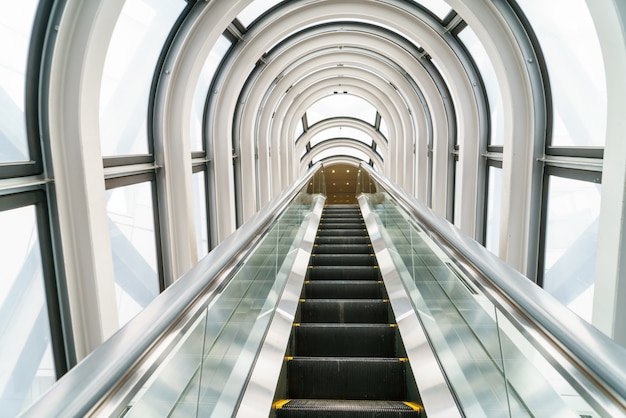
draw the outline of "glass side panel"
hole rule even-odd
[[[486,225],[485,241],[485,245],[488,250],[497,255],[499,254],[500,229],[501,209],[502,170],[503,169],[493,166],[488,166],[488,179]]]
[[[141,0],[129,0],[125,3],[117,22],[109,44],[103,71],[100,99],[100,122],[101,150],[103,156],[113,156],[139,154],[148,154],[147,121],[149,95],[155,69],[163,44],[179,14],[186,5],[186,1],[156,0],[151,1]]]
[[[0,2],[0,110],[0,163],[26,161],[30,159],[28,147],[24,112],[25,108],[25,91],[26,69],[31,30],[38,2],[34,0],[26,0],[17,2],[7,1]]]
[[[500,87],[491,61],[484,47],[472,29],[468,26],[460,32],[458,36],[469,51],[473,58],[477,66],[485,86],[489,105],[491,129],[489,140],[490,145],[503,145],[504,139],[504,117],[502,97]]]
[[[338,93],[323,98],[314,103],[307,111],[307,118],[309,126],[312,126],[319,121],[334,117],[350,117],[360,119],[374,126],[376,114],[376,110],[373,105],[364,99],[350,94],[344,94]]]
[[[341,146],[337,146],[320,152],[311,160],[314,164],[324,159],[335,156],[350,156],[361,160],[367,162],[369,161],[369,156],[363,152],[357,149],[350,147]]]
[[[460,164],[458,158],[455,158],[454,165],[454,217],[453,217],[455,226],[460,226],[461,208],[461,202],[460,198],[461,196],[461,175]]]
[[[232,44],[226,37],[222,35],[213,47],[209,55],[202,68],[198,82],[195,88],[194,95],[192,101],[192,111],[190,125],[191,151],[201,151],[204,149],[203,138],[203,129],[202,124],[208,92],[210,86],[216,71],[223,58]]]
[[[414,3],[420,4],[428,9],[432,12],[442,20],[447,16],[452,9],[444,0],[413,0]]]
[[[159,281],[157,269],[155,226],[152,196],[152,182],[145,182],[109,190],[106,194],[108,203],[107,207],[117,299],[119,322],[120,328],[132,318],[159,294]]]
[[[206,171],[200,171],[192,175],[193,190],[194,196],[194,216],[196,228],[196,234],[197,256],[199,260],[209,252],[208,243],[207,212],[206,185]]]
[[[0,416],[12,417],[16,416],[42,395],[57,380],[51,349],[51,338],[37,226],[35,206],[24,207],[0,212],[0,263],[2,267],[0,293]]]
[[[301,194],[289,207],[231,278],[217,292],[177,345],[131,402],[126,417],[165,416],[175,417],[206,416],[224,417],[232,416],[237,405],[238,395],[245,386],[249,373],[262,342],[299,249],[308,222],[303,222],[313,209],[315,200],[309,195]]]
[[[373,141],[371,136],[365,132],[361,130],[349,127],[336,126],[338,127],[329,128],[322,131],[313,136],[310,141],[311,148],[322,142],[329,139],[340,138],[349,138],[357,140],[371,147]]]
[[[550,176],[548,186],[547,215],[543,288],[584,319],[590,322],[593,298],[594,280],[596,260],[601,193],[601,185],[593,183],[554,176]]]
[[[294,136],[294,141],[298,139],[304,132],[304,129],[303,124],[301,118],[296,125],[296,130]]]
[[[558,370],[546,359],[543,346],[529,339],[526,325],[515,323],[476,286],[473,280],[431,237],[430,233],[424,230],[395,205],[385,193],[379,193],[369,198],[369,205],[373,210],[387,248],[442,368],[447,380],[465,415],[469,417],[508,417],[571,416],[602,417],[602,413],[594,410],[586,400],[587,393],[579,393]]]
[[[604,63],[596,30],[588,9],[585,0],[517,0],[529,20],[538,39],[547,64],[554,114],[554,124],[551,144],[555,146],[604,146],[606,133],[607,103]]]
[[[281,2],[283,0],[255,0],[248,5],[237,17],[242,24],[246,27],[248,26],[255,20],[265,12],[275,5]]]

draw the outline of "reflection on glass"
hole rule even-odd
[[[307,120],[310,127],[319,121],[334,117],[350,117],[360,119],[373,126],[375,125],[376,110],[373,105],[364,99],[350,94],[344,94],[338,93],[323,98],[314,103],[307,111]]]
[[[29,206],[0,212],[0,264],[2,268],[0,292],[0,416],[15,417],[34,401],[55,382],[56,377],[51,348],[51,339],[38,234],[36,223],[35,206]]]
[[[472,56],[477,66],[486,89],[490,112],[491,129],[489,141],[491,145],[502,145],[504,132],[504,120],[502,96],[499,84],[491,61],[484,47],[473,31],[470,27],[466,27],[458,36],[464,44]]]
[[[246,260],[216,292],[208,307],[204,309],[166,359],[161,362],[144,389],[138,392],[125,416],[132,417],[162,416],[177,417],[234,417],[240,394],[247,383],[248,374],[253,365],[289,274],[293,267],[306,227],[303,221],[315,204],[312,196],[302,193],[288,208]]]
[[[455,158],[454,165],[454,216],[453,220],[456,226],[459,226],[460,222],[461,212],[461,202],[460,198],[461,194],[461,173],[459,160]]]
[[[413,2],[417,3],[422,5],[428,9],[441,19],[443,20],[448,14],[452,10],[450,6],[443,0],[413,0]]]
[[[500,225],[501,213],[501,200],[502,178],[502,169],[494,166],[488,166],[488,180],[487,203],[486,226],[485,246],[488,250],[499,256]]]
[[[275,5],[281,2],[283,0],[255,0],[248,5],[237,17],[242,24],[246,27],[248,26],[255,20],[265,12]]]
[[[600,208],[601,186],[599,184],[554,176],[550,176],[548,190],[544,275],[544,289],[550,293],[584,319],[590,322],[593,297],[596,250],[598,234],[598,223]]]
[[[311,148],[312,147],[326,140],[338,138],[350,138],[362,142],[371,148],[373,140],[371,136],[362,130],[351,127],[336,126],[336,127],[329,128],[319,132],[312,137],[310,141]]]
[[[202,68],[198,82],[195,89],[192,104],[192,110],[190,130],[191,146],[191,151],[202,151],[204,148],[202,137],[202,124],[206,101],[209,88],[217,68],[231,45],[231,43],[223,34],[216,42]]]
[[[113,189],[107,191],[107,207],[109,222],[109,230],[111,242],[120,328],[159,294],[159,283],[157,269],[155,227],[152,194],[152,182],[146,182]]]
[[[385,194],[380,193],[369,198],[369,204],[376,216],[376,221],[381,231],[381,236],[418,315],[447,380],[466,417],[557,417],[574,416],[599,418],[607,415],[593,409],[586,400],[588,393],[578,391],[567,382],[573,379],[560,369],[555,369],[544,351],[537,350],[535,340],[528,340],[527,324],[514,324],[503,314],[501,306],[494,304],[456,263],[431,237],[430,233],[422,229]]]
[[[604,146],[606,128],[607,98],[603,59],[595,27],[588,9],[585,0],[518,0],[538,39],[547,64],[554,112],[554,124],[552,136],[552,146]]]
[[[350,156],[356,158],[365,162],[369,162],[369,156],[363,152],[357,149],[350,147],[342,146],[338,146],[319,152],[312,160],[313,164],[314,164],[321,160],[335,156]]]
[[[29,161],[29,156],[24,112],[25,106],[25,77],[31,30],[38,2],[34,0],[26,0],[18,2],[4,1],[0,2],[0,143],[0,163],[23,161]]]
[[[173,24],[186,4],[184,1],[158,0],[126,0],[117,22],[108,49],[103,71],[100,100],[100,130],[102,156],[110,156],[140,154],[148,154],[147,121],[149,93],[156,64],[165,40]]]
[[[194,215],[196,230],[197,256],[199,260],[209,252],[208,243],[207,214],[206,185],[206,176],[204,171],[199,171],[201,172],[194,173],[192,177],[194,197]]]

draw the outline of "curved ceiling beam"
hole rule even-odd
[[[370,136],[378,148],[383,159],[386,158],[388,148],[386,138],[374,127],[361,119],[337,117],[337,118],[328,119],[318,122],[297,138],[295,142],[295,155],[301,155],[305,150],[310,141],[314,136],[323,131],[337,126],[354,128]]]
[[[452,92],[462,109],[468,109],[457,118],[464,129],[460,130],[461,134],[474,138],[479,136],[478,112],[471,85],[464,66],[460,62],[457,54],[451,49],[446,37],[455,42],[451,35],[447,36],[445,31],[433,17],[403,2],[389,1],[368,2],[349,0],[333,2],[316,2],[304,4],[299,2],[287,3],[266,16],[250,28],[240,51],[236,54],[239,68],[250,68],[258,58],[258,51],[267,51],[286,37],[304,27],[314,25],[322,15],[328,21],[365,21],[388,28],[402,34],[416,44],[425,46],[444,71]],[[213,124],[209,139],[214,147],[215,177],[224,177],[221,183],[218,178],[217,183],[232,184],[232,166],[229,162],[232,152],[231,136],[233,131],[225,123]],[[223,71],[215,92],[211,96],[211,102],[224,100],[224,95],[232,95],[232,91],[239,91],[248,75],[239,71]],[[434,179],[437,183],[442,182],[435,190],[443,189],[442,193],[433,200],[433,208],[437,211],[445,211],[448,195],[445,186],[448,182],[448,162],[449,144],[440,144],[442,148],[440,155],[446,155],[445,164],[440,161],[435,161],[435,167],[438,171]],[[209,116],[211,120],[227,121],[231,119],[236,105],[230,101],[225,106],[213,107]],[[232,188],[227,187],[225,199],[233,202]]]
[[[305,173],[315,157],[321,153],[327,150],[343,146],[353,148],[362,152],[367,155],[373,163],[379,167],[383,167],[383,160],[373,149],[361,142],[350,138],[339,138],[337,139],[332,139],[319,144],[312,148],[299,162],[299,174]],[[360,160],[368,165],[369,161]]]

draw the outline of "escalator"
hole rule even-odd
[[[282,375],[273,407],[274,417],[282,418],[324,416],[330,417],[421,417],[423,409],[419,402],[418,392],[404,350],[368,234],[359,207],[352,205],[329,205],[324,209],[291,335]]]
[[[557,302],[530,281],[366,166],[362,165],[358,205],[325,205],[323,172],[315,169],[223,242],[126,325],[68,373],[22,416],[188,417],[400,417],[510,417],[563,416],[591,418],[626,416],[626,351]]]

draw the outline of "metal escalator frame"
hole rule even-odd
[[[460,266],[477,273],[472,275],[481,281],[476,285],[501,308],[506,307],[503,311],[512,317],[524,319],[534,324],[536,329],[523,331],[527,335],[537,335],[551,346],[539,347],[555,361],[560,369],[579,377],[575,383],[589,393],[600,408],[609,411],[621,408],[622,414],[626,407],[626,371],[623,366],[626,362],[626,351],[605,335],[559,303],[523,275],[508,265],[477,242],[462,234],[451,224],[396,187],[367,165],[361,164],[360,169],[366,171],[384,191],[394,198],[398,206],[427,230],[433,239],[460,262]]]
[[[310,169],[306,175],[283,192],[249,221],[230,235],[195,266],[154,299],[149,305],[66,374],[45,394],[21,416],[28,417],[52,416],[63,417],[88,416],[92,414],[105,415],[123,411],[125,402],[131,399],[133,393],[114,393],[123,385],[124,389],[133,388],[142,383],[183,335],[184,331],[213,298],[220,287],[227,283],[230,275],[254,249],[277,219],[283,214],[293,200],[321,167],[319,163]],[[102,405],[105,400],[110,406]]]

